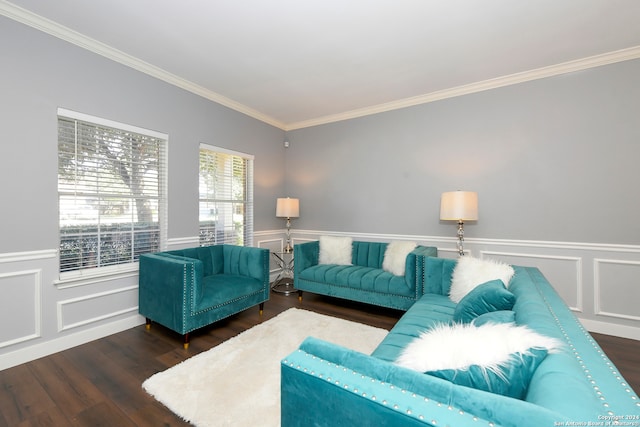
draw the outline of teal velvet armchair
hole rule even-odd
[[[259,304],[261,315],[265,300],[269,300],[269,253],[267,249],[229,245],[208,246],[141,255],[139,265],[139,313],[146,318],[148,329],[153,321],[183,335],[185,350],[189,345],[189,333],[195,330]]]

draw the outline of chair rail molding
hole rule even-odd
[[[0,322],[22,325],[18,329],[0,336],[0,369],[4,369],[102,337],[141,325],[145,321],[137,312],[137,271],[122,272],[107,278],[87,277],[73,286],[59,286],[58,250],[51,249],[12,253],[0,253],[0,290],[3,301],[11,301],[11,311],[0,303]],[[465,254],[473,256],[495,258],[514,264],[538,267],[589,331],[640,340],[640,310],[636,302],[640,300],[640,246],[602,243],[569,242],[465,238]],[[374,241],[411,240],[423,245],[437,247],[441,258],[458,258],[455,237],[346,232],[342,231],[293,229],[291,236],[293,244],[316,240],[322,235],[349,236],[357,240]],[[254,246],[266,248],[274,252],[282,250],[285,240],[285,229],[254,231]],[[198,236],[168,239],[169,249],[177,249],[199,245]],[[272,264],[269,271],[272,275],[277,273],[277,267]]]
[[[55,249],[49,250],[42,250],[21,252],[7,253],[0,253],[0,264],[8,263],[12,263],[24,261],[38,260],[57,257],[59,251]]]
[[[593,332],[640,340],[640,309],[635,301],[640,301],[640,245],[555,241],[513,240],[481,238],[465,238],[465,255],[492,258],[512,264],[537,267],[550,282],[587,329]],[[457,258],[456,237],[362,233],[338,231],[297,229],[291,232],[293,244],[317,239],[322,235],[348,236],[358,240],[378,241],[409,240],[428,246],[436,246],[440,257]],[[281,230],[273,230],[272,234],[278,235]]]

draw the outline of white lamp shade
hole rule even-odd
[[[441,197],[440,216],[440,220],[460,220],[465,221],[478,219],[478,199],[477,192],[463,191],[453,191],[451,192],[444,192]]]
[[[299,199],[295,198],[277,198],[276,217],[295,218],[299,217]]]

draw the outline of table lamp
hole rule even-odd
[[[292,252],[292,249],[290,235],[290,230],[291,224],[290,219],[299,217],[299,199],[295,198],[277,198],[276,212],[276,216],[286,218],[286,246],[283,252],[288,253]]]
[[[478,199],[477,192],[463,191],[442,192],[440,211],[440,219],[448,221],[457,221],[458,225],[458,229],[457,233],[458,239],[458,249],[460,257],[464,255],[463,240],[464,242],[464,231],[463,227],[464,221],[478,220]]]

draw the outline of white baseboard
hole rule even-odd
[[[595,244],[572,242],[513,241],[469,238],[465,246],[476,255],[489,254],[506,262],[539,267],[545,276],[574,311],[588,331],[626,338],[640,340],[640,323],[634,298],[606,298],[610,295],[619,295],[629,291],[623,287],[640,274],[640,245]],[[121,309],[135,306],[135,301],[111,301],[114,322],[97,321],[95,327],[84,327],[76,332],[69,330],[42,336],[35,326],[24,334],[29,338],[0,348],[0,370],[14,366],[141,325],[145,320],[136,313],[122,314]],[[54,292],[42,293],[47,299],[38,300],[24,309],[25,319],[37,325],[60,321],[56,316],[41,317],[62,301],[93,296],[112,295],[122,289],[130,289],[135,281],[130,277],[92,282],[86,286],[69,288],[56,287]],[[0,254],[0,277],[26,271],[37,271],[40,278],[32,285],[37,289],[45,289],[57,280],[56,250]],[[457,257],[455,239],[446,237],[368,234],[295,229],[291,236],[294,244],[316,239],[322,234],[349,235],[355,239],[376,241],[411,240],[430,246],[437,246],[441,257]],[[256,244],[274,251],[282,248],[286,231],[278,229],[255,232]],[[197,246],[197,236],[170,239],[169,246],[173,249],[184,247]],[[12,291],[23,299],[29,296],[28,290],[14,285]],[[271,262],[271,281],[277,276],[278,268]],[[93,319],[94,315],[87,311],[80,321]],[[608,318],[598,314],[609,313]]]
[[[640,340],[640,328],[631,326],[622,325],[587,319],[579,319],[586,329],[591,332],[614,336],[636,340]]]
[[[132,316],[89,329],[75,333],[66,335],[40,343],[33,344],[25,348],[16,350],[12,352],[0,355],[0,370],[2,370],[46,356],[98,339],[138,326],[145,323],[145,319],[137,314]]]
[[[640,291],[636,288],[628,290],[628,283],[634,283],[640,272],[640,245],[579,242],[514,240],[479,238],[465,238],[465,251],[474,256],[493,258],[511,264],[536,267],[540,270],[565,302],[575,313],[589,331],[626,338],[640,340],[640,321],[636,301]],[[355,240],[374,241],[410,240],[426,246],[438,247],[438,257],[457,258],[456,239],[452,237],[417,235],[398,235],[294,229],[291,234],[294,244],[318,239],[322,235],[350,236]],[[611,295],[626,295],[628,298],[611,298]],[[282,234],[280,230],[271,230],[274,235]],[[267,238],[269,233],[263,232],[263,238]]]

